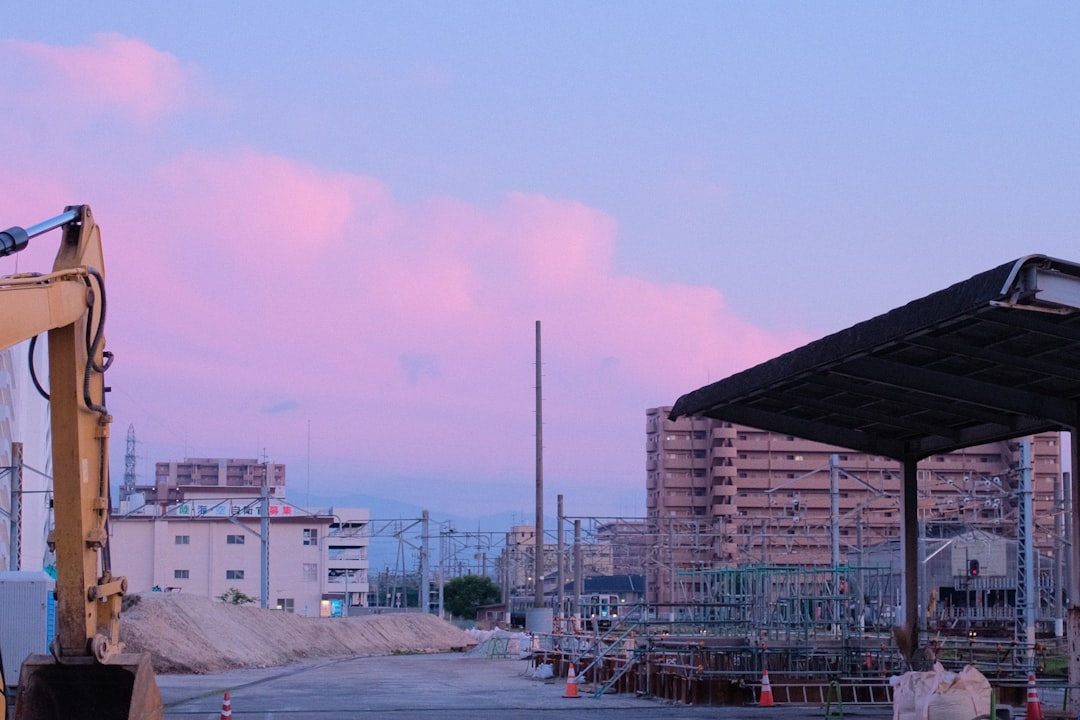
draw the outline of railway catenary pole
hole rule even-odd
[[[558,603],[555,613],[561,621],[565,607],[564,570],[564,555],[565,547],[563,494],[558,494],[557,497],[557,570],[556,574],[557,580],[557,595]]]
[[[580,621],[581,617],[581,600],[583,589],[583,551],[581,539],[582,537],[582,528],[580,519],[575,519],[574,524],[574,609],[575,615]]]
[[[431,612],[430,583],[430,519],[429,510],[422,510],[421,525],[420,562],[420,586],[418,596],[418,605],[421,612],[426,614]]]

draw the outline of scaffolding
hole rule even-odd
[[[719,636],[799,643],[829,639],[844,641],[853,636],[863,637],[869,631],[888,631],[895,616],[897,594],[896,579],[890,568],[880,567],[773,565],[750,565],[741,567],[682,572],[682,576],[693,577],[693,584],[702,590],[697,603],[675,606],[675,615],[679,620],[714,624]],[[661,616],[667,608],[659,607]]]

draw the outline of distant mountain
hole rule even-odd
[[[372,520],[409,520],[421,518],[423,510],[428,510],[431,524],[447,524],[449,529],[462,532],[509,532],[514,525],[534,525],[534,514],[520,511],[504,511],[469,517],[441,512],[437,507],[429,507],[362,493],[351,493],[346,495],[333,496],[312,494],[302,502],[296,494],[290,495],[289,500],[294,503],[313,508],[338,507],[360,507],[369,509]],[[556,526],[556,518],[545,515],[545,528],[549,530]]]

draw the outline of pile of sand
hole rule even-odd
[[[461,650],[476,642],[466,633],[432,614],[400,613],[347,618],[309,618],[272,610],[226,604],[220,601],[177,593],[146,593],[125,596],[120,639],[126,643],[126,652],[150,652],[156,673],[205,673],[237,668],[276,666],[311,658]]]

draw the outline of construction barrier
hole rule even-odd
[[[578,690],[575,669],[572,661],[569,665],[565,692],[563,697],[570,698],[576,698],[580,697]]]
[[[767,668],[763,670],[759,698],[758,705],[764,707],[770,707],[774,705],[774,701]]]
[[[1044,720],[1034,674],[1029,674],[1026,709],[1026,720]]]

